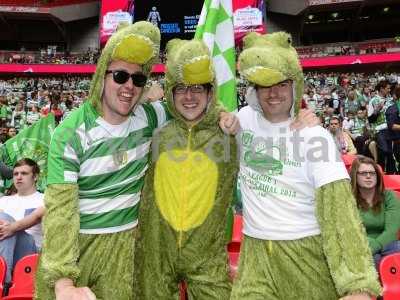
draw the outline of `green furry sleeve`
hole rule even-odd
[[[365,230],[361,222],[354,198],[352,194],[350,185],[347,180],[340,180],[324,185],[316,190],[317,218],[320,225],[324,251],[338,294],[341,296],[352,294],[359,292],[367,292],[375,296],[380,294],[381,290],[375,269],[372,262],[372,255],[367,240]]]
[[[64,277],[72,279],[74,283],[80,272],[76,263],[79,255],[78,236],[80,226],[78,204],[78,186],[75,184],[52,184],[47,187],[45,194],[45,203],[46,213],[43,221],[44,241],[41,257],[41,264],[44,274],[42,274],[50,286],[54,286],[55,282],[59,279]]]

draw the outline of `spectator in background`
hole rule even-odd
[[[378,152],[378,163],[386,173],[391,174],[395,174],[397,171],[395,163],[393,156],[392,146],[392,142],[389,133],[385,115],[387,108],[393,104],[390,94],[391,87],[389,82],[387,80],[379,81],[375,88],[377,95],[371,99],[368,108],[368,118],[373,130],[374,130],[376,137]]]
[[[4,257],[7,267],[6,282],[10,282],[12,270],[18,260],[26,255],[38,252],[41,247],[42,241],[42,231],[40,222],[44,214],[44,208],[43,195],[36,190],[36,184],[40,171],[38,165],[31,159],[26,158],[18,161],[15,165],[13,171],[13,180],[17,193],[12,196],[5,196],[1,198],[0,205],[0,255]]]
[[[61,120],[63,115],[63,111],[59,108],[60,98],[60,94],[56,93],[50,95],[50,102],[48,106],[44,107],[41,111],[42,116],[47,116],[49,112],[53,113],[54,114],[56,123],[59,123]]]
[[[331,107],[326,107],[326,108],[322,116],[322,123],[324,128],[328,128],[330,120],[334,114],[334,109]]]
[[[341,154],[350,154],[354,155],[358,153],[355,147],[349,134],[342,129],[341,124],[340,118],[337,116],[332,116],[329,123],[329,128],[328,128],[333,137],[338,150]]]
[[[362,106],[362,107],[366,108],[369,102],[371,97],[370,96],[371,93],[370,92],[369,86],[365,85],[362,89],[362,92],[357,94],[358,100]]]
[[[9,110],[8,106],[8,102],[5,96],[0,96],[0,126],[6,126],[7,122],[7,117],[9,112],[7,111]]]
[[[17,130],[18,131],[24,128],[26,121],[26,114],[24,104],[24,102],[20,101],[19,101],[16,106],[12,113],[10,126],[15,127]]]
[[[73,105],[73,101],[72,101],[69,99],[67,99],[67,101],[66,99],[64,103],[63,101],[63,106],[64,106],[62,110],[63,111],[62,120],[63,120],[72,112],[74,108]]]
[[[371,159],[360,155],[352,164],[351,173],[351,178],[352,188],[357,204],[362,221],[367,233],[368,242],[372,252],[376,268],[378,271],[380,262],[384,256],[400,251],[400,241],[397,240],[397,234],[400,227],[400,202],[396,197],[393,191],[385,190],[384,186],[382,173],[378,165]]]
[[[368,120],[366,117],[366,110],[359,109],[355,117],[354,118],[353,125],[348,128],[351,137],[357,150],[358,154],[370,157],[372,156],[369,150],[369,145],[371,142],[371,133],[370,133]]]
[[[8,128],[8,139],[12,138],[17,135],[17,131],[16,128],[12,127]]]
[[[385,113],[388,130],[388,135],[393,144],[392,147],[393,154],[398,165],[400,162],[400,86],[398,83],[394,89],[393,93],[394,99],[394,103],[390,106],[388,108]],[[400,168],[397,168],[399,174]]]
[[[0,130],[0,144],[4,144],[9,137],[8,136],[8,128],[6,127],[1,127]]]
[[[27,114],[26,121],[26,123],[29,127],[30,126],[35,123],[40,119],[40,113],[37,106],[36,105],[32,105],[30,109]]]
[[[341,114],[343,117],[347,117],[348,113],[351,113],[356,114],[357,112],[361,107],[361,105],[356,96],[356,92],[353,90],[352,90],[348,92],[347,97],[343,102],[343,104],[341,107]]]

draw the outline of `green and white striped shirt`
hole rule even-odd
[[[350,129],[350,133],[351,131],[352,136],[357,137],[362,135],[367,124],[366,120],[361,119],[357,117],[354,120],[354,124]]]
[[[157,102],[138,106],[130,118],[120,125],[111,125],[101,118],[89,102],[85,102],[80,108],[75,111],[57,127],[52,137],[50,148],[48,164],[48,184],[77,183],[79,188],[80,233],[97,234],[117,232],[132,228],[137,225],[138,207],[141,192],[144,182],[144,175],[148,165],[150,146],[153,130],[166,122],[167,118],[166,108],[163,103]]]

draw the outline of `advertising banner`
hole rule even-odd
[[[254,31],[260,33],[266,33],[266,28],[265,23],[266,21],[264,17],[265,7],[265,0],[233,0],[233,17],[235,36],[235,40],[236,44],[240,42],[247,32]]]
[[[309,6],[324,5],[336,4],[340,3],[353,2],[360,2],[363,0],[309,0],[308,3]]]
[[[147,0],[145,1],[136,1],[135,6],[135,20],[146,20],[154,24],[159,27],[161,34],[162,47],[163,49],[167,41],[174,38],[189,39],[193,38],[200,15],[204,0],[193,0],[189,1],[175,0],[166,1],[158,0]]]
[[[100,21],[100,44],[103,46],[110,36],[116,29],[119,23],[124,22],[132,23],[134,19],[133,20],[134,10],[134,0],[102,0],[101,4]]]
[[[189,39],[193,38],[199,19],[204,0],[194,0],[190,1],[172,0],[168,1],[156,0],[149,0],[145,1],[136,1],[135,6],[135,14],[134,16],[136,20],[147,20],[157,25],[160,29],[162,37],[162,49],[168,40],[175,38]],[[247,32],[252,31],[263,33],[265,32],[265,24],[264,13],[265,9],[264,0],[232,0],[233,16],[235,31],[235,41],[238,43]]]

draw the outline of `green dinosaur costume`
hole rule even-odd
[[[205,115],[198,123],[190,125],[176,110],[173,97],[173,89],[178,84],[190,85],[211,83],[214,88],[216,86],[212,60],[205,44],[198,40],[171,40],[167,46],[167,67],[166,78],[167,88],[166,92],[168,107],[175,118],[153,136],[153,160],[146,177],[139,213],[140,217],[135,254],[135,286],[138,300],[150,299],[165,300],[179,299],[178,283],[183,280],[187,282],[190,299],[229,299],[231,287],[228,271],[225,234],[227,215],[232,202],[233,191],[238,165],[235,138],[224,135],[218,126],[220,110],[213,93],[208,105]]]
[[[243,230],[245,235],[240,254],[238,276],[233,287],[231,300],[244,299],[295,300],[300,299],[335,300],[345,295],[367,292],[373,295],[379,294],[380,289],[364,230],[362,226],[348,180],[348,175],[338,154],[331,136],[320,126],[293,131],[289,129],[291,119],[298,110],[303,92],[303,75],[296,51],[291,45],[291,38],[287,33],[280,32],[266,35],[250,34],[245,38],[245,48],[239,57],[239,71],[250,83],[245,97],[249,105],[237,113],[243,130],[238,138],[240,149],[240,186],[243,204],[244,225]],[[272,122],[265,115],[276,115],[287,100],[294,98],[289,115]]]
[[[48,160],[48,184],[45,194],[46,215],[43,222],[44,230],[44,243],[36,280],[36,299],[48,300],[55,299],[54,286],[59,278],[70,278],[76,287],[88,286],[100,300],[132,300],[133,263],[134,243],[140,195],[144,182],[144,174],[148,166],[151,138],[154,129],[164,123],[168,117],[162,103],[138,104],[122,124],[112,125],[102,118],[102,98],[106,72],[111,62],[120,62],[141,65],[144,73],[148,75],[154,61],[158,59],[160,36],[158,28],[147,22],[138,22],[120,29],[111,37],[103,50],[94,75],[88,100],[57,127],[52,138]],[[114,89],[119,88],[114,81]],[[124,92],[129,88],[124,85]],[[115,95],[114,104],[118,101]]]

